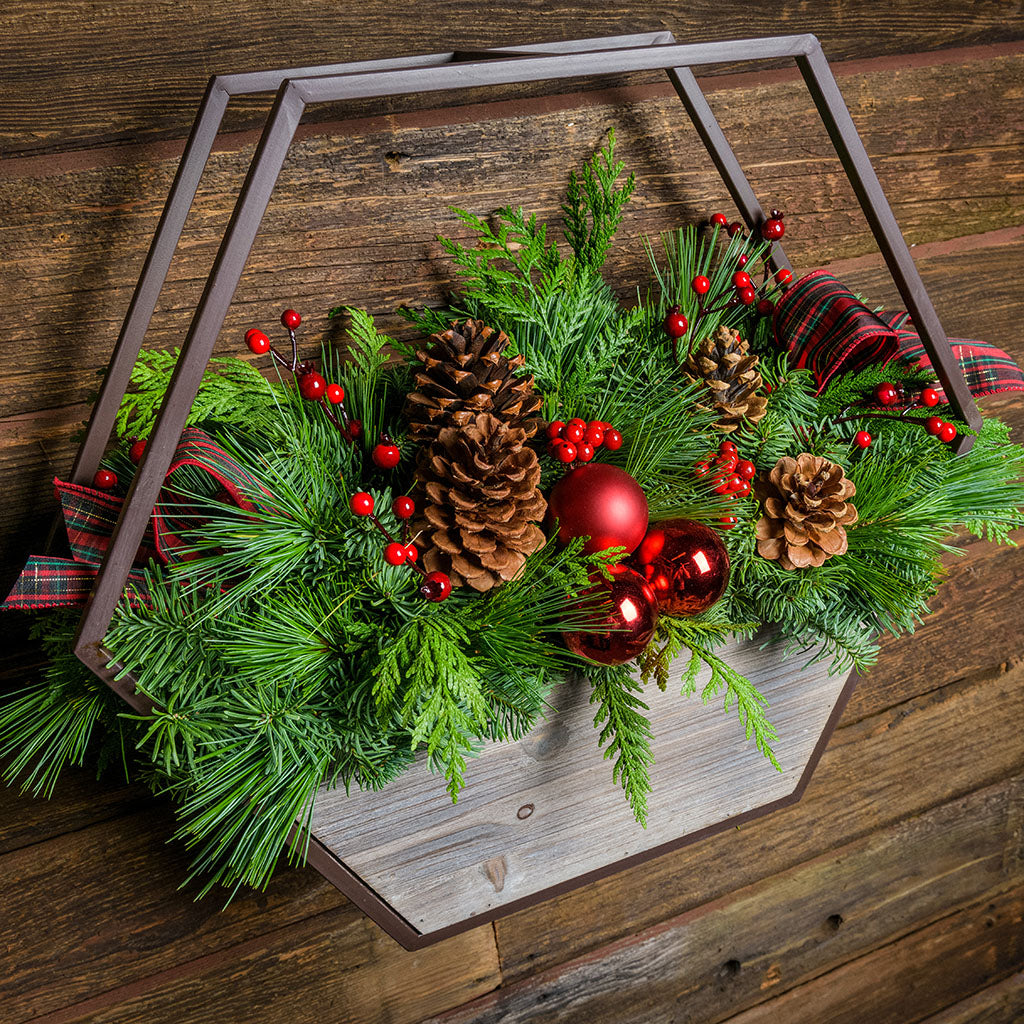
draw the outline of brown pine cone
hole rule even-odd
[[[857,522],[858,514],[850,500],[856,493],[854,483],[845,477],[841,467],[821,457],[803,453],[795,458],[783,457],[759,484],[759,494],[762,498],[764,513],[756,526],[757,552],[766,559],[778,560],[783,568],[789,570],[821,565],[834,555],[846,553],[848,543],[845,527]]]
[[[417,442],[433,442],[443,427],[468,425],[481,412],[491,413],[514,426],[522,426],[528,439],[535,434],[541,422],[533,416],[541,407],[541,396],[535,391],[533,375],[518,375],[525,360],[521,354],[509,360],[503,353],[509,342],[508,336],[485,325],[481,321],[469,319],[462,323],[455,322],[449,330],[432,336],[433,345],[416,355],[424,367],[415,377],[416,388],[406,399],[405,413],[410,425],[410,436]]]
[[[733,432],[746,420],[754,424],[764,416],[767,406],[767,397],[756,393],[763,385],[757,354],[750,353],[748,343],[737,333],[722,324],[713,337],[706,338],[693,348],[684,364],[684,368],[691,378],[704,383],[710,393],[705,407],[712,409],[718,416],[716,426],[724,432]]]
[[[482,592],[513,578],[530,555],[544,545],[544,534],[536,524],[545,517],[547,504],[538,487],[541,472],[535,451],[525,446],[527,431],[486,412],[478,414],[466,427],[443,427],[431,447],[422,453],[417,470],[423,493],[422,517],[417,524],[429,545],[423,560],[426,570],[447,572],[454,586],[467,585]]]

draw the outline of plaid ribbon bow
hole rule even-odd
[[[125,499],[98,490],[54,479],[55,488],[60,501],[72,559],[32,555],[0,610],[51,608],[84,604],[93,586]],[[194,466],[209,474],[219,484],[220,494],[247,512],[259,512],[260,506],[252,499],[259,495],[271,497],[268,491],[202,430],[190,427],[183,432],[145,536],[133,561],[141,568],[154,558],[166,564],[187,561],[192,556],[181,533],[190,523],[190,515],[170,485],[170,477],[183,466]],[[135,569],[129,575],[123,596],[133,606],[150,603],[143,573]]]
[[[812,370],[820,393],[836,374],[858,371],[874,364],[885,366],[895,357],[924,369],[932,366],[920,337],[910,324],[909,314],[905,312],[871,311],[834,277],[819,269],[804,276],[783,295],[773,316],[777,343],[787,350],[794,367]],[[982,342],[950,339],[950,344],[972,394],[976,398],[1008,391],[1024,391],[1024,372],[1004,350]],[[944,402],[945,397],[940,386],[936,385]]]

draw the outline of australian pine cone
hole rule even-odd
[[[710,394],[705,404],[717,414],[716,426],[724,432],[733,432],[746,420],[754,424],[764,416],[767,406],[766,396],[756,393],[763,387],[763,380],[758,368],[759,360],[756,354],[750,353],[748,343],[735,331],[722,324],[712,337],[707,337],[692,349],[683,368],[693,380],[704,382]]]
[[[423,562],[428,571],[446,571],[454,586],[467,585],[482,592],[513,578],[530,555],[541,547],[545,538],[537,523],[543,519],[547,505],[538,487],[541,471],[535,451],[525,446],[527,431],[521,426],[514,426],[485,411],[463,426],[444,426],[419,462],[417,472],[424,495],[422,518],[418,525],[428,543]]]
[[[524,362],[522,354],[510,359],[503,354],[510,340],[505,333],[484,325],[482,321],[469,319],[461,323],[454,322],[449,329],[431,336],[432,345],[416,354],[423,367],[415,377],[415,389],[407,398],[405,410],[413,440],[428,443],[434,441],[443,427],[468,425],[481,412],[492,413],[500,419],[523,428],[528,439],[535,434],[541,423],[535,416],[541,405],[541,396],[534,390],[534,376],[518,374]]]
[[[782,457],[759,486],[764,512],[756,527],[757,551],[763,558],[779,561],[782,568],[789,570],[821,565],[832,556],[846,553],[848,543],[845,527],[857,522],[858,512],[850,500],[856,493],[854,482],[845,477],[842,467],[821,457],[803,453],[796,457]]]

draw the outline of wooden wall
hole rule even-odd
[[[856,693],[800,805],[415,954],[405,953],[310,870],[281,872],[266,894],[240,896],[225,913],[176,889],[187,857],[167,841],[170,812],[139,788],[73,771],[49,804],[0,790],[0,1020],[94,1022],[509,1022],[1009,1022],[1024,1018],[1024,665],[1024,553],[967,539],[929,618],[915,636],[886,644],[882,660]],[[207,75],[218,72],[667,28],[681,40],[811,31],[817,32],[949,332],[994,340],[1024,360],[1020,266],[1024,251],[1024,18],[1019,1],[916,0],[744,3],[732,0],[522,4],[421,1],[396,9],[377,0],[345,5],[308,0],[146,4],[12,0],[1,9],[0,291],[4,312],[0,397],[0,586],[41,541],[53,510],[50,478],[68,469],[76,430],[113,343]],[[436,299],[449,278],[434,235],[458,230],[446,208],[455,202],[485,214],[508,200],[553,215],[567,171],[617,125],[622,152],[641,180],[611,272],[625,290],[643,273],[639,236],[729,204],[665,82],[647,75],[626,83],[573,82],[573,93],[543,86],[461,98],[462,106],[436,111],[437,98],[314,111],[289,159],[220,343],[237,351],[242,325],[269,323],[286,303],[306,312],[313,345],[333,304],[353,302],[387,318],[397,303]],[[764,202],[787,210],[792,258],[804,270],[823,262],[880,303],[895,301],[867,229],[794,74],[729,68],[707,78],[711,100]],[[266,102],[240,103],[212,161],[151,335],[153,346],[174,345],[185,329],[250,155]],[[19,618],[4,617],[0,680],[12,688],[37,669]],[[1024,400],[992,400],[1024,441]]]

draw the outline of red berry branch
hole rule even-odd
[[[911,391],[899,383],[884,382],[876,386],[871,397],[844,407],[841,411],[842,415],[832,422],[837,423],[854,422],[866,419],[887,419],[918,425],[944,443],[951,443],[958,435],[956,426],[934,415],[924,419],[910,415],[914,410],[922,407],[931,408],[939,404],[941,400],[939,392],[931,387]],[[867,430],[859,430],[855,435],[852,443],[862,449],[868,448],[874,439]],[[857,406],[872,406],[876,404],[892,411],[859,411],[851,413]]]
[[[570,466],[577,463],[588,463],[593,459],[598,448],[604,447],[611,451],[615,451],[621,448],[623,441],[622,434],[609,423],[596,420],[588,422],[580,418],[574,418],[566,422],[556,420],[549,423],[546,429],[546,435],[548,439],[548,452],[555,459]]]
[[[719,446],[718,452],[705,458],[694,466],[694,474],[698,479],[710,476],[710,484],[714,493],[735,499],[749,496],[751,492],[751,482],[756,473],[756,467],[751,461],[741,459],[736,444],[728,440],[723,440]],[[730,514],[720,518],[723,529],[733,529],[738,523],[738,517]]]

